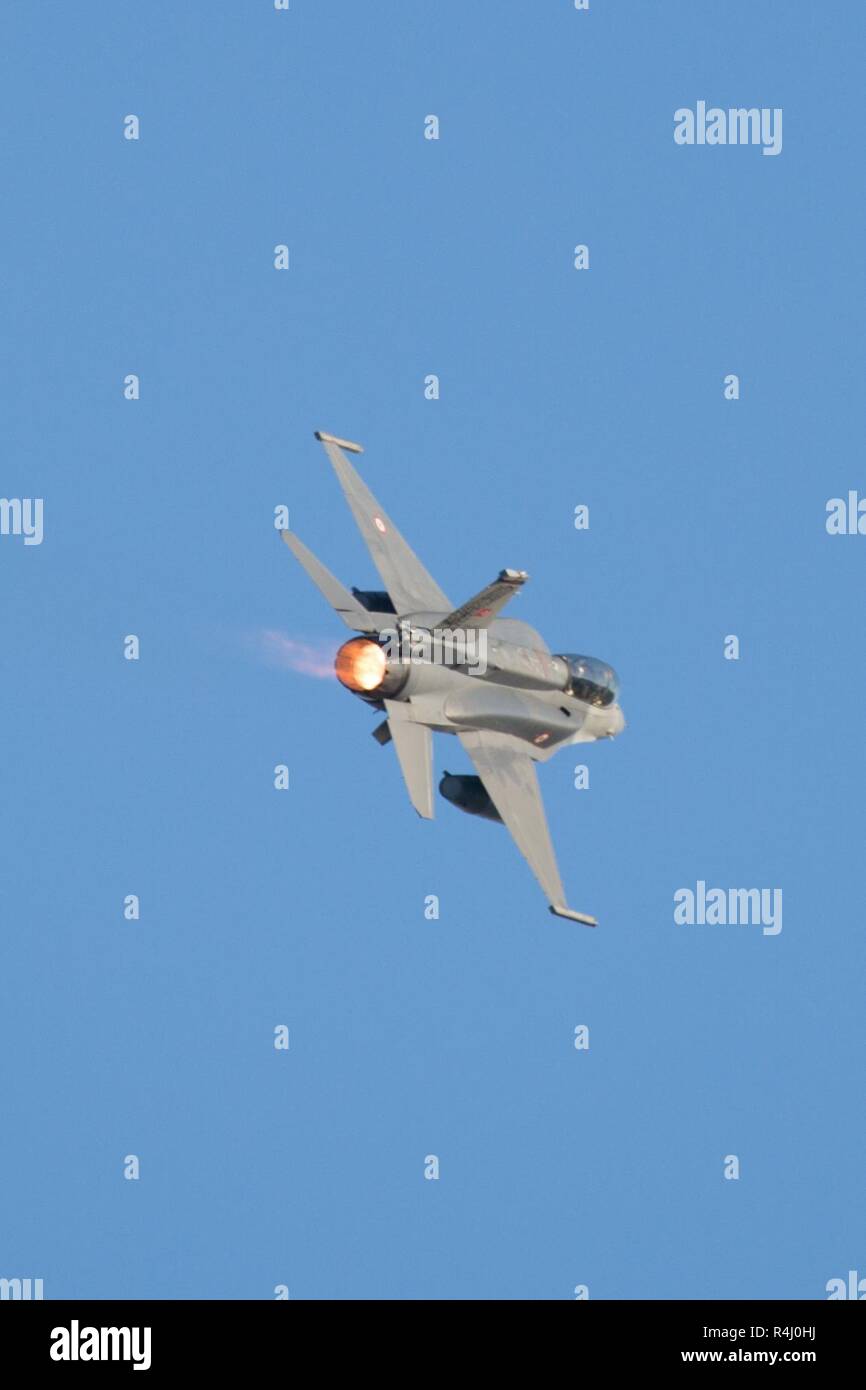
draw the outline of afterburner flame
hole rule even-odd
[[[337,677],[344,686],[353,692],[364,693],[377,689],[383,682],[386,672],[386,660],[384,652],[376,643],[364,638],[357,638],[349,641],[342,646],[336,655],[335,666]]]

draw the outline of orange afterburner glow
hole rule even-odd
[[[384,652],[376,643],[364,638],[356,638],[349,641],[342,646],[336,655],[335,664],[336,675],[342,684],[352,692],[365,693],[377,689],[382,683],[386,674],[386,660]]]

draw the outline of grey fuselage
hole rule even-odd
[[[445,613],[415,613],[383,623],[380,639],[393,630],[403,637],[399,654],[390,657],[381,693],[398,702],[411,701],[415,715],[437,731],[456,733],[468,729],[492,729],[520,740],[532,758],[543,760],[561,745],[615,737],[626,726],[622,711],[615,698],[603,706],[578,697],[571,691],[572,673],[567,659],[550,653],[541,638],[528,624],[516,619],[494,619],[483,633],[486,640],[484,660],[451,664],[447,641],[431,660],[424,657],[426,635],[443,631]],[[376,703],[379,690],[362,697]]]

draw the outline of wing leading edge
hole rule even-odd
[[[513,746],[507,736],[488,731],[473,731],[459,734],[461,742],[471,758],[484,785],[502,819],[539,882],[554,914],[593,927],[597,925],[596,919],[568,908],[548,828],[534,763],[528,754]]]
[[[333,467],[366,545],[396,609],[400,615],[416,612],[450,612],[452,604],[427,571],[331,436],[317,432]]]

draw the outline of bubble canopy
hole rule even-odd
[[[619,680],[614,670],[604,662],[596,658],[577,654],[559,653],[559,659],[565,662],[569,669],[569,681],[566,692],[589,704],[603,707],[608,706],[616,700],[619,689]]]

